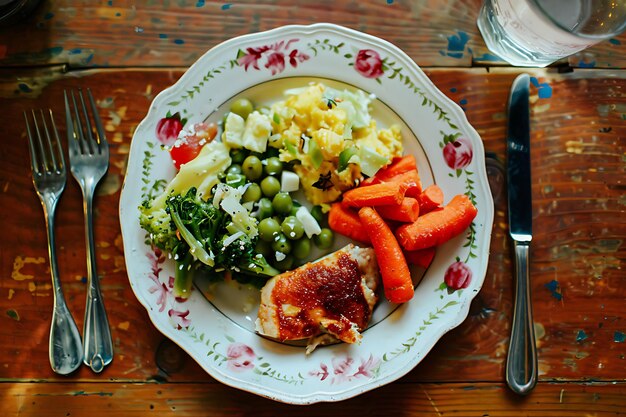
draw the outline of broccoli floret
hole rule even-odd
[[[146,243],[150,244],[164,251],[172,253],[176,253],[175,249],[179,245],[180,241],[176,234],[176,229],[172,227],[172,221],[170,216],[165,209],[159,209],[155,210],[151,207],[144,203],[140,208],[140,214],[139,218],[141,227],[148,233],[147,237],[148,241]]]

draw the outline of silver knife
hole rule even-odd
[[[506,381],[511,390],[518,394],[527,395],[537,383],[537,356],[530,294],[529,251],[532,238],[532,206],[531,183],[530,142],[529,79],[528,74],[521,74],[514,81],[511,88],[508,107],[507,156],[507,178],[509,221],[509,233],[514,243],[516,284],[513,320],[506,366]]]

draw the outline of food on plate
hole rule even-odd
[[[314,82],[308,86],[285,91],[286,98],[265,106],[256,106],[246,98],[235,99],[220,126],[210,123],[195,123],[185,127],[187,121],[176,114],[157,126],[157,135],[167,135],[168,142],[161,141],[169,152],[177,173],[160,193],[149,193],[140,208],[140,225],[147,233],[147,242],[168,253],[175,263],[174,294],[182,300],[191,294],[194,274],[201,273],[211,281],[235,281],[257,286],[262,291],[257,326],[261,334],[284,341],[309,339],[309,351],[319,344],[333,341],[358,342],[371,317],[378,298],[376,292],[381,280],[385,296],[391,303],[405,303],[413,297],[414,289],[409,264],[427,268],[432,260],[437,246],[466,229],[477,213],[467,196],[455,196],[447,205],[443,205],[443,191],[434,184],[423,189],[415,157],[404,154],[399,126],[380,128],[370,114],[371,97],[360,90],[338,90]],[[351,244],[331,254],[337,232],[370,247],[358,247]],[[173,143],[171,130],[177,126],[181,129]]]
[[[415,222],[403,225],[397,229],[396,234],[403,247],[407,250],[414,250],[437,246],[460,234],[469,227],[477,213],[477,209],[466,194],[455,195],[443,208],[429,212],[419,217]]]
[[[365,229],[369,236],[375,252],[378,265],[382,278],[385,295],[388,300],[393,303],[403,303],[408,301],[414,296],[414,289],[410,271],[402,250],[389,226],[373,207],[362,207],[358,213],[360,219]]]
[[[343,192],[351,188],[366,176],[372,176],[381,168],[387,166],[392,158],[402,155],[403,151],[402,138],[399,126],[393,125],[385,129],[380,129],[368,111],[372,98],[361,90],[350,91],[333,89],[319,82],[306,87],[288,90],[287,99],[273,104],[268,112],[271,117],[273,132],[269,145],[279,148],[281,161],[295,163],[294,170],[298,175],[308,201],[314,204],[330,203],[338,199]]]
[[[436,247],[461,233],[470,226],[477,213],[475,206],[466,195],[456,195],[443,209],[443,191],[434,183],[423,190],[414,156],[408,155],[394,160],[390,165],[378,171],[378,173],[362,182],[358,186],[344,193],[341,201],[331,205],[329,212],[329,226],[338,233],[363,242],[372,244],[376,254],[386,298],[392,303],[401,303],[409,301],[413,296],[416,283],[412,281],[409,264],[427,269],[434,257]],[[412,196],[407,196],[412,189]]]
[[[380,279],[374,251],[370,248],[361,248],[350,244],[345,247],[312,263],[308,263],[292,271],[285,272],[269,280],[262,290],[257,322],[257,330],[260,334],[283,341],[292,340],[308,339],[311,348],[320,342],[327,343],[329,339],[338,340],[348,343],[355,343],[361,340],[360,332],[366,328],[371,318],[373,309],[377,301],[376,290]],[[319,335],[323,339],[316,339]]]

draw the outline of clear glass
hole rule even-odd
[[[559,59],[566,57],[619,34],[626,28],[626,0],[485,0],[481,9],[477,23],[487,47],[494,53],[513,65],[544,67]]]

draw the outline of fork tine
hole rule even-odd
[[[28,140],[30,156],[31,164],[31,168],[33,172],[39,174],[41,173],[40,168],[40,162],[37,156],[33,135],[31,129],[31,123],[28,118],[28,115],[26,111],[24,111],[24,115]]]
[[[83,135],[83,130],[80,115],[78,111],[78,108],[73,89],[71,91],[71,95],[73,104],[74,114],[74,121],[73,128],[74,126],[75,137],[78,142],[80,149],[80,153],[85,153],[86,149],[85,148],[86,145],[84,136]]]
[[[66,119],[67,135],[68,151],[70,155],[74,155],[78,153],[78,146],[73,123],[72,114],[68,98],[67,90],[64,90],[64,95],[65,113]]]
[[[49,152],[49,159],[51,163],[51,170],[59,171],[63,168],[63,164],[57,163],[57,154],[62,156],[62,153],[55,152],[55,149],[53,149],[53,139],[50,133],[43,110],[40,109],[40,118],[42,122],[43,129],[42,129],[45,134],[47,140],[46,144]]]
[[[78,89],[78,93],[84,117],[85,123],[86,138],[90,154],[93,154],[97,145],[93,137],[91,124],[89,114],[86,107],[82,91],[82,89]]]
[[[37,119],[36,115],[35,110],[31,110],[34,126],[37,138],[37,141],[40,153],[39,155],[41,159],[40,163],[44,171],[50,171],[50,160],[43,143],[42,136]]]
[[[53,115],[52,110],[48,108],[48,111],[51,123],[51,129],[54,136],[54,139],[56,143],[56,150],[60,161],[59,170],[66,170],[64,155],[63,150],[56,125]],[[46,132],[48,132],[47,127],[46,128]]]
[[[92,94],[90,89],[88,87],[87,91],[88,97],[90,102],[96,128],[97,132],[99,149],[102,152],[108,149],[108,144],[106,140],[105,131],[102,124],[95,101]]]

